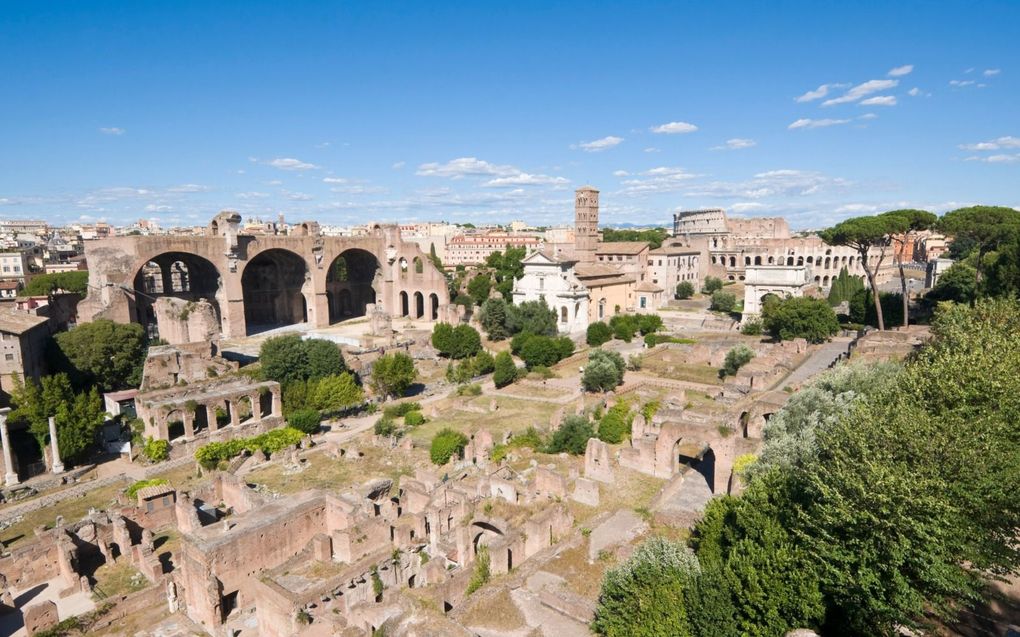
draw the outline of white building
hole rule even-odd
[[[803,296],[804,290],[811,282],[811,275],[809,269],[805,266],[771,265],[767,266],[754,265],[745,267],[745,279],[743,316],[760,314],[762,305],[762,298],[769,294],[774,294],[780,298],[797,297]]]
[[[572,261],[562,261],[554,259],[540,252],[533,252],[522,261],[524,276],[515,282],[513,293],[513,300],[515,304],[531,301],[542,300],[556,312],[559,331],[565,334],[584,332],[587,328],[589,317],[589,291],[575,275]]]

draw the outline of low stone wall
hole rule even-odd
[[[166,581],[161,581],[145,589],[129,594],[105,599],[101,604],[112,604],[111,608],[91,626],[91,631],[99,631],[115,624],[127,616],[146,609],[154,608],[167,603],[166,594]]]

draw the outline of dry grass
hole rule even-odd
[[[102,509],[110,507],[120,491],[127,487],[127,483],[110,485],[97,489],[79,498],[70,498],[50,506],[25,514],[21,521],[6,529],[0,535],[0,539],[8,549],[35,538],[33,531],[36,527],[42,526],[52,528],[58,516],[62,516],[66,522],[70,522],[79,520],[86,515],[91,508]]]
[[[411,431],[409,435],[416,445],[427,446],[438,431],[448,427],[468,435],[482,429],[490,431],[497,443],[506,431],[517,432],[525,430],[530,426],[545,428],[548,424],[551,415],[557,407],[555,404],[504,397],[496,397],[498,409],[492,413],[487,410],[492,397],[483,395],[469,399],[468,404],[484,411],[484,413],[469,412],[454,408],[456,399],[446,399],[437,403],[439,415]]]
[[[501,588],[496,593],[471,600],[471,606],[460,619],[460,623],[469,627],[480,627],[498,630],[511,631],[524,627],[525,623],[524,617],[511,598],[509,591],[505,588]]]
[[[644,356],[642,367],[642,371],[664,378],[676,380],[687,381],[721,386],[722,382],[718,375],[718,368],[702,364],[689,364],[669,359],[668,350],[662,350]]]
[[[579,545],[564,551],[544,565],[544,570],[562,577],[566,580],[566,586],[570,591],[589,599],[596,599],[599,593],[603,576],[606,570],[615,565],[615,561],[611,559],[597,559],[589,564],[587,542],[581,542]]]
[[[112,564],[105,564],[97,569],[94,573],[96,594],[94,596],[97,600],[136,592],[147,588],[150,584],[147,579],[126,559]]]
[[[646,475],[623,467],[616,467],[614,471],[615,483],[610,485],[600,485],[600,501],[598,507],[590,507],[571,500],[567,502],[574,516],[576,524],[581,525],[601,513],[621,509],[630,509],[641,512],[647,512],[653,501],[665,484],[665,480]]]
[[[359,448],[364,455],[360,460],[334,459],[323,453],[313,453],[308,456],[306,469],[297,473],[289,474],[283,465],[275,463],[245,475],[245,481],[262,485],[273,491],[284,494],[290,494],[312,489],[341,492],[376,478],[389,478],[397,481],[401,475],[414,474],[415,460],[411,452],[366,446]]]

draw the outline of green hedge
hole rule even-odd
[[[212,469],[218,466],[220,462],[226,461],[246,451],[253,452],[260,450],[267,454],[271,454],[296,444],[306,435],[297,429],[290,427],[283,427],[255,436],[247,438],[240,438],[222,442],[212,442],[202,446],[195,452],[195,459],[203,468]]]

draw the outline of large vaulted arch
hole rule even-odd
[[[154,256],[137,271],[133,279],[134,298],[131,307],[131,318],[143,326],[151,338],[158,338],[157,324],[153,305],[157,299],[163,297],[173,297],[191,301],[203,299],[213,305],[219,316],[220,312],[218,295],[221,290],[222,282],[220,274],[216,267],[206,258],[186,252],[166,252]]]
[[[307,303],[304,293],[307,277],[307,265],[303,258],[288,250],[280,249],[270,249],[258,254],[245,266],[241,279],[247,335],[253,334],[283,326],[300,323],[307,321]]]
[[[367,311],[367,305],[376,303],[377,291],[375,287],[377,278],[381,272],[380,264],[376,256],[367,250],[354,248],[346,250],[336,257],[330,265],[327,275],[326,283],[327,297],[329,301],[329,322],[333,323],[352,317],[364,316]]]

